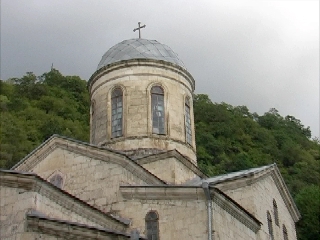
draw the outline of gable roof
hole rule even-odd
[[[213,185],[224,182],[238,179],[247,177],[252,176],[255,174],[257,174],[275,166],[275,164],[271,164],[271,165],[262,166],[262,167],[253,168],[245,170],[238,171],[220,175],[209,178],[204,181],[208,183],[210,184],[208,185]]]
[[[82,200],[48,182],[36,174],[28,172],[22,172],[7,170],[0,169],[0,186],[10,187],[23,189],[27,191],[36,192],[41,195],[45,196],[53,202],[59,199],[59,204],[65,208],[84,216],[94,222],[100,225],[110,226],[114,229],[125,231],[129,226],[130,222],[121,220],[121,219],[115,217],[108,213],[104,212]]]
[[[300,213],[289,191],[283,178],[282,177],[280,172],[276,164],[273,164],[264,166],[236,172],[220,175],[210,178],[198,181],[193,183],[192,185],[199,185],[203,182],[207,182],[211,187],[215,186],[221,189],[221,187],[228,183],[236,182],[246,178],[253,178],[257,181],[266,176],[270,175],[274,181],[277,188],[287,208],[296,223],[301,217]]]
[[[104,147],[99,147],[95,145],[73,139],[67,137],[61,136],[55,134],[49,138],[35,149],[29,154],[11,168],[13,170],[27,172],[48,156],[51,152],[57,148],[65,149],[65,150],[85,156],[98,160],[109,162],[120,165],[134,175],[143,180],[148,184],[166,184],[166,183],[131,159],[124,154],[118,151]]]

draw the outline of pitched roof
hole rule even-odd
[[[210,184],[208,185],[214,185],[222,182],[235,180],[241,178],[252,176],[255,174],[257,174],[266,170],[269,169],[270,169],[277,165],[275,163],[273,164],[260,167],[243,170],[220,175],[203,180],[204,181],[208,183]]]
[[[34,173],[28,172],[21,172],[17,171],[7,170],[0,169],[0,186],[4,186],[24,189],[28,191],[33,191],[45,196],[53,201],[60,197],[60,205],[64,206],[68,208],[74,212],[79,212],[84,213],[90,215],[91,220],[97,222],[112,226],[118,226],[115,228],[125,229],[129,226],[130,222],[127,220],[117,218],[110,214],[106,213],[82,200],[73,195],[66,191],[57,187]]]
[[[30,170],[41,161],[47,157],[54,149],[59,148],[65,149],[71,152],[74,152],[81,155],[90,157],[94,159],[105,161],[110,161],[113,163],[118,164],[132,173],[145,181],[149,184],[166,184],[165,182],[150,172],[134,161],[130,159],[127,155],[119,151],[114,150],[106,147],[99,147],[95,145],[73,139],[67,137],[56,135],[53,135],[35,149],[29,154],[11,168],[13,170],[22,171],[26,172]],[[110,158],[110,154],[112,155]]]
[[[267,174],[270,174],[274,181],[278,190],[284,201],[291,215],[296,223],[301,217],[298,209],[294,201],[278,168],[276,163],[264,166],[230,173],[220,175],[206,179],[202,179],[189,184],[195,186],[200,186],[203,182],[207,182],[211,188],[218,185],[222,185],[225,183],[234,181],[235,182],[242,179],[247,178],[253,177],[259,179]]]

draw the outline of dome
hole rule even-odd
[[[103,56],[99,64],[97,70],[112,63],[118,62],[123,60],[138,59],[150,59],[161,60],[172,63],[176,64],[185,69],[186,69],[182,61],[180,60],[175,52],[173,52],[171,48],[154,40],[150,40],[138,38],[136,39],[125,40],[117,44],[108,50]]]

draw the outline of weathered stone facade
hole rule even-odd
[[[31,173],[19,173],[12,171],[2,171],[0,174],[0,182],[1,186],[0,191],[1,200],[0,208],[1,216],[0,235],[1,239],[26,239],[30,238],[30,234],[25,232],[30,226],[33,227],[41,220],[45,220],[53,222],[57,220],[80,225],[86,225],[98,228],[109,228],[114,230],[127,232],[128,224],[105,214],[81,200],[76,198],[68,193],[63,191],[42,179],[36,175]],[[37,227],[43,227],[41,224]]]
[[[112,64],[97,71],[91,78],[89,84],[89,88],[94,109],[91,109],[91,142],[99,146],[107,146],[117,150],[127,150],[141,148],[153,148],[165,150],[169,150],[176,149],[196,163],[195,150],[196,152],[192,101],[194,88],[194,81],[191,75],[183,68],[170,63],[157,60],[143,59],[137,59]],[[155,134],[152,130],[151,99],[151,90],[152,86],[159,86],[163,88],[164,92],[165,122],[165,134]],[[121,88],[123,92],[123,136],[115,138],[111,138],[111,118],[112,112],[111,93],[114,88]],[[185,122],[185,99],[189,97],[190,103],[192,134],[192,141],[191,145],[186,142]]]
[[[299,220],[299,216],[295,214],[294,206],[291,205],[292,200],[289,194],[276,176],[278,173],[275,171],[270,174],[264,173],[265,175],[260,177],[259,179],[252,179],[252,181],[246,181],[246,183],[234,183],[227,186],[221,185],[220,188],[227,194],[234,199],[240,204],[246,208],[249,212],[255,216],[265,216],[261,218],[263,226],[260,232],[261,239],[266,239],[268,235],[267,210],[273,215],[273,223],[275,223],[275,214],[273,206],[273,201],[276,201],[279,223],[273,225],[273,231],[275,239],[283,239],[283,226],[285,226],[288,232],[288,239],[296,239],[295,222]]]
[[[301,218],[276,165],[272,165],[208,178],[197,166],[194,123],[192,101],[195,84],[192,77],[171,49],[157,42],[143,39],[133,39],[121,43],[110,49],[103,57],[98,69],[88,83],[91,100],[91,143],[86,143],[56,135],[52,136],[18,163],[10,170],[0,170],[0,239],[155,239],[168,240],[172,239],[245,240],[284,240],[283,229],[285,225],[290,240],[296,239],[295,223]],[[164,121],[157,125],[157,117]],[[156,93],[154,86],[159,87]],[[270,213],[269,220],[266,213]]]

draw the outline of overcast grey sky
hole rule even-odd
[[[310,126],[313,136],[319,136],[319,1],[271,1],[181,0],[89,0],[1,0],[1,79],[5,80],[11,77],[21,77],[29,70],[39,75],[50,70],[51,64],[64,75],[77,75],[86,80],[93,74],[103,54],[112,46],[123,40],[138,37],[133,31],[139,21],[146,25],[141,37],[158,41],[171,47],[185,64],[196,81],[196,93],[208,94],[213,102],[225,102],[234,106],[246,105],[250,111],[262,114],[272,108],[276,108],[282,116],[292,115],[301,120],[305,126]]]

